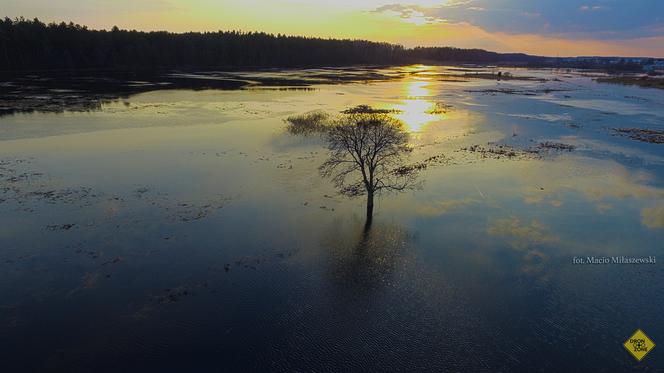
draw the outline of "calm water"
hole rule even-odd
[[[407,77],[383,82],[315,86],[309,91],[254,89],[219,91],[164,90],[139,94],[101,105],[100,111],[18,114],[0,117],[0,352],[4,371],[111,372],[131,367],[136,371],[518,371],[664,371],[664,347],[658,347],[638,365],[621,344],[638,328],[664,346],[664,145],[636,140],[613,130],[620,127],[664,131],[664,91],[595,83],[590,75],[546,70],[512,70],[513,75],[543,78],[539,80],[457,80],[438,74],[459,72],[453,68],[406,67]],[[445,161],[432,163],[421,175],[420,189],[378,199],[373,229],[364,234],[364,200],[342,198],[316,170],[327,154],[320,139],[287,134],[284,118],[316,109],[336,113],[361,103],[396,110],[411,133],[413,163],[443,154]],[[572,265],[573,256],[658,256],[656,265]],[[513,158],[466,150],[472,146],[515,148]],[[537,148],[544,142],[573,145],[573,151]]]

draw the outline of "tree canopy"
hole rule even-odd
[[[419,169],[405,164],[406,157],[410,153],[409,136],[405,130],[402,122],[392,117],[388,111],[375,109],[367,105],[360,105],[342,112],[342,116],[333,119],[326,112],[316,111],[287,118],[289,132],[296,135],[322,134],[329,152],[327,160],[318,168],[322,175],[331,179],[341,194],[350,197],[367,195],[367,212],[366,229],[371,226],[375,196],[387,191],[400,192],[414,187]]]
[[[409,152],[407,132],[403,128],[403,124],[399,121],[386,114],[370,114],[360,113],[347,115],[338,120],[327,133],[327,145],[330,152],[329,157],[320,168],[323,175],[330,177],[343,195],[354,196],[368,194],[370,198],[382,191],[401,191],[412,185],[412,181],[408,174],[400,172],[400,168],[403,164],[403,156]]]

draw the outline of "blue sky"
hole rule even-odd
[[[399,12],[420,11],[433,21],[466,22],[476,25],[490,32],[521,33],[531,33],[582,38],[589,37],[604,39],[617,39],[660,36],[664,35],[664,0],[599,0],[589,1],[567,0],[546,1],[508,0],[461,0],[444,3],[440,6],[422,6],[405,3],[393,3],[377,8],[378,11],[393,10]]]

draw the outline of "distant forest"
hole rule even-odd
[[[385,65],[415,63],[448,63],[453,62],[533,64],[543,63],[544,58],[520,54],[501,54],[478,49],[438,48],[421,48],[407,49],[399,45],[358,40],[344,40],[275,35],[258,32],[225,31],[200,33],[196,32],[184,33],[129,31],[114,27],[111,31],[89,29],[85,26],[71,23],[54,23],[46,24],[38,20],[4,18],[0,23],[0,71],[16,70],[70,69],[197,68],[295,67],[358,65]]]

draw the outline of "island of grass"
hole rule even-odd
[[[621,76],[615,76],[600,78],[596,79],[597,82],[604,83],[618,84],[629,85],[634,85],[647,88],[655,88],[664,89],[664,77],[641,76],[637,76],[623,75]]]

